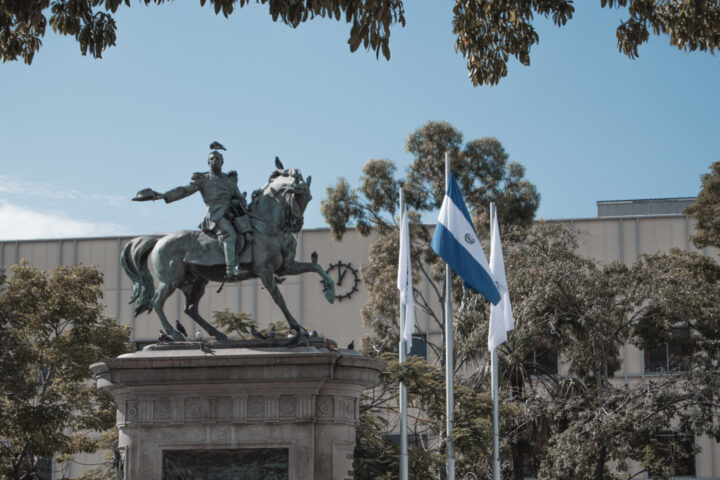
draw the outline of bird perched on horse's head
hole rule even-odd
[[[226,148],[220,143],[216,141],[213,141],[210,145],[210,149],[213,150],[226,150]]]

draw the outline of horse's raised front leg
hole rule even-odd
[[[227,340],[227,336],[216,329],[199,315],[198,306],[200,300],[209,281],[198,278],[193,282],[182,285],[181,289],[185,295],[186,299],[185,313],[201,326],[209,335],[214,337],[219,341]]]
[[[305,335],[305,331],[292,315],[287,307],[283,297],[277,285],[275,274],[269,270],[260,272],[259,276],[264,286],[271,296],[276,305],[281,309],[288,323],[290,329],[294,329],[298,332],[298,336]]]
[[[291,262],[287,268],[279,273],[282,275],[296,275],[310,272],[314,272],[321,276],[324,287],[324,295],[329,303],[333,303],[335,298],[335,283],[320,265],[315,263],[301,262]]]

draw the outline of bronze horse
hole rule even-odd
[[[313,272],[321,275],[326,299],[332,304],[335,297],[334,283],[319,264],[295,261],[297,243],[293,234],[299,232],[303,224],[303,213],[311,198],[310,189],[311,177],[304,181],[299,169],[275,170],[266,185],[254,193],[248,212],[253,229],[251,243],[251,261],[241,264],[244,273],[229,280],[225,279],[225,267],[219,242],[207,238],[207,234],[197,231],[185,230],[169,234],[159,239],[147,236],[136,237],[127,244],[121,254],[122,266],[132,281],[133,287],[130,303],[139,300],[135,313],[156,311],[164,329],[175,341],[185,339],[168,321],[163,311],[163,306],[168,297],[178,288],[184,293],[186,300],[185,312],[209,334],[219,340],[227,340],[226,335],[217,330],[199,315],[198,304],[209,281],[236,282],[252,278],[259,278],[276,304],[282,311],[291,329],[297,330],[296,340],[307,334],[288,309],[277,285],[277,277]],[[158,280],[157,292],[147,264],[149,255]],[[189,254],[191,248],[200,254]],[[204,235],[204,242],[197,239]]]

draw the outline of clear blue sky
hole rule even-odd
[[[343,175],[355,186],[364,164],[369,158],[390,158],[403,170],[412,159],[403,149],[407,135],[429,120],[447,120],[464,133],[466,140],[490,135],[500,139],[511,159],[527,166],[527,178],[536,184],[542,196],[539,218],[595,217],[597,200],[697,195],[701,176],[720,155],[720,59],[707,53],[686,54],[669,46],[667,37],[655,37],[640,49],[640,58],[632,61],[617,52],[615,30],[625,11],[601,9],[598,1],[576,2],[576,17],[561,30],[538,18],[540,44],[532,49],[530,68],[512,62],[509,73],[499,86],[474,88],[467,77],[464,59],[453,51],[452,1],[406,2],[407,27],[392,30],[390,62],[363,51],[350,54],[347,45],[348,25],[319,18],[294,29],[272,22],[265,6],[249,5],[226,19],[194,0],[147,7],[136,3],[118,12],[118,43],[99,60],[81,56],[74,39],[48,34],[31,67],[18,62],[0,64],[0,239],[153,233],[196,227],[205,210],[199,195],[171,205],[129,202],[136,191],[147,186],[162,191],[188,182],[192,172],[207,169],[208,144],[214,139],[226,144],[225,168],[240,170],[240,189],[251,191],[265,181],[277,154],[288,167],[296,167],[313,176],[313,199],[306,213],[306,228],[326,226],[318,210],[326,188]]]

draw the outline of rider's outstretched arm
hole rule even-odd
[[[164,199],[167,204],[186,197],[200,190],[202,181],[204,177],[202,173],[196,172],[193,176],[190,183],[187,185],[174,188],[162,194],[160,198]]]
[[[166,203],[175,202],[173,201],[179,200],[193,194],[199,190],[199,186],[193,184],[189,184],[189,185],[177,187],[170,190],[162,194],[160,198],[164,199]]]

